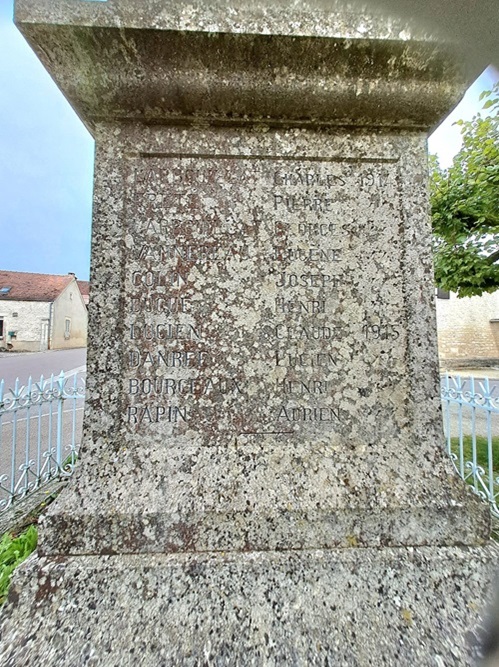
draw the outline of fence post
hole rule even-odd
[[[56,462],[59,471],[62,464],[62,426],[63,416],[64,394],[64,374],[62,370],[57,380],[58,387],[57,402],[57,421]]]

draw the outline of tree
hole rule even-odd
[[[478,295],[499,289],[499,83],[492,90],[482,93],[481,99],[487,98],[483,108],[491,110],[491,115],[485,117],[479,113],[470,121],[456,121],[461,127],[463,144],[449,169],[441,169],[435,156],[430,156],[430,191],[435,270],[435,279],[438,286],[446,290],[457,292],[458,297]]]

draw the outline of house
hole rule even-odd
[[[90,285],[89,281],[85,281],[79,280],[77,278],[77,283],[84,302],[87,307],[88,307],[89,302],[90,290]]]
[[[87,310],[74,274],[54,275],[8,271],[0,271],[0,348],[16,351],[40,351],[48,349],[59,349],[85,347],[87,342]]]
[[[499,291],[471,297],[457,298],[455,293],[437,290],[437,297],[436,301],[439,356],[442,368],[478,367],[499,365]]]

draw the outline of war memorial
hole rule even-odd
[[[489,540],[489,510],[454,473],[443,449],[427,187],[427,134],[458,102],[470,79],[455,48],[395,18],[372,15],[342,3],[217,0],[201,2],[178,0],[17,0],[16,23],[96,141],[87,404],[81,462],[75,478],[42,520],[38,553],[16,574],[2,619],[2,664],[53,667],[65,665],[447,667],[473,664],[472,637],[490,590],[496,553]]]

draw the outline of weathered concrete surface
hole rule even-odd
[[[110,553],[181,550],[283,549],[347,546],[352,534],[361,546],[473,543],[488,537],[488,511],[466,492],[437,443],[442,438],[424,183],[424,137],[419,134],[314,133],[302,130],[209,130],[100,126],[96,197],[104,226],[94,229],[99,248],[109,248],[97,260],[102,278],[99,331],[113,331],[105,346],[96,341],[95,373],[88,379],[91,397],[98,387],[87,458],[75,494],[48,516],[43,553]],[[303,187],[298,176],[316,179],[312,188]],[[427,284],[413,289],[416,277]],[[144,520],[157,529],[143,530]]]
[[[135,0],[107,0],[106,5],[75,0],[18,0],[16,4],[16,20],[24,26],[29,24],[74,25],[171,31],[268,35],[335,37],[355,39],[367,38],[385,40],[428,40],[429,36],[397,17],[380,17],[372,9],[359,11],[359,4],[316,0],[276,0],[272,2],[257,0],[249,4],[243,0],[208,0],[204,2],[197,0],[141,0],[140,4]]]
[[[57,665],[63,653],[77,664],[221,664],[468,665],[465,633],[476,621],[492,579],[488,510],[457,479],[443,453],[426,185],[426,132],[456,100],[464,80],[449,54],[432,42],[359,14],[314,16],[312,4],[293,8],[236,5],[222,15],[219,4],[168,12],[157,2],[41,3],[23,0],[17,9],[20,26],[97,138],[86,432],[82,465],[70,489],[45,517],[33,586],[13,593],[4,626],[5,659]]]
[[[460,667],[474,664],[472,646],[465,646],[466,632],[478,622],[477,610],[483,605],[482,590],[495,549],[424,548],[412,549],[353,549],[281,553],[187,554],[141,557],[137,556],[84,557],[32,560],[11,592],[6,614],[12,628],[13,645],[4,644],[2,664],[7,667],[25,664],[133,666],[138,665],[269,665],[336,665],[358,667],[406,665]]]
[[[381,20],[366,12],[325,9],[322,3],[237,3],[220,2],[202,3],[109,0],[106,4],[71,0],[48,1],[18,0],[16,16],[22,31],[69,100],[91,129],[98,120],[131,120],[181,122],[203,121],[244,124],[250,121],[271,124],[329,124],[412,127],[427,128],[437,123],[459,99],[463,86],[463,73],[456,65],[451,51],[396,20]]]

